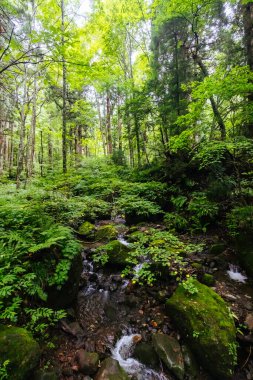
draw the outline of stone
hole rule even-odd
[[[198,379],[199,371],[199,367],[194,356],[188,346],[184,345],[182,347],[182,351],[184,360],[185,370],[186,374],[190,380]]]
[[[94,380],[130,380],[130,378],[127,374],[123,368],[121,368],[118,361],[112,358],[107,358],[102,362],[101,367],[95,377]]]
[[[215,280],[213,275],[206,273],[204,273],[201,279],[201,282],[206,285],[209,286],[213,286],[215,284]]]
[[[83,223],[82,223],[78,230],[78,234],[84,238],[88,240],[92,240],[94,239],[95,229],[95,225],[87,221]]]
[[[8,378],[14,380],[25,380],[31,373],[37,365],[41,354],[39,345],[33,338],[31,334],[24,328],[0,325],[0,359],[1,363],[8,361],[7,371],[9,376]]]
[[[96,231],[95,234],[95,240],[98,241],[108,241],[115,240],[117,237],[118,233],[114,225],[110,224],[107,225],[99,226]]]
[[[227,246],[225,245],[227,244],[220,242],[222,243],[216,243],[211,246],[209,250],[209,253],[214,255],[218,255],[224,252]]]
[[[119,267],[124,267],[129,264],[128,262],[129,254],[131,250],[131,249],[123,244],[117,240],[114,240],[99,248],[99,252],[101,252],[102,256],[104,253],[107,257],[107,264]]]
[[[167,367],[179,380],[183,380],[184,376],[184,362],[182,353],[181,348],[177,340],[170,336],[162,333],[152,335],[152,340],[155,350],[159,357],[162,361]]]
[[[159,359],[157,354],[152,344],[144,342],[142,342],[136,345],[133,353],[133,357],[145,365],[152,368],[155,368],[159,366]]]
[[[82,258],[81,254],[77,254],[73,259],[68,275],[68,280],[62,285],[60,289],[56,286],[48,287],[46,291],[48,295],[47,304],[51,307],[55,309],[60,309],[64,308],[71,307],[77,297],[82,270]]]
[[[249,314],[246,316],[245,323],[247,325],[248,329],[252,331],[253,329],[253,314]]]
[[[192,267],[198,270],[201,270],[203,268],[202,264],[201,264],[197,262],[193,262],[191,265]]]
[[[166,303],[166,309],[170,317],[181,334],[188,341],[191,348],[194,353],[199,360],[200,364],[210,372],[214,378],[221,379],[227,379],[231,377],[237,360],[236,349],[236,330],[233,318],[224,300],[210,288],[200,283],[194,279],[190,279],[184,283],[179,285],[172,297]]]
[[[80,349],[76,354],[76,358],[80,372],[81,372],[86,375],[91,375],[95,374],[98,368],[99,362],[99,356],[97,353],[93,352],[88,352],[83,349]]]

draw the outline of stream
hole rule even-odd
[[[105,358],[110,357],[117,360],[122,368],[127,372],[132,380],[176,380],[175,376],[165,371],[160,361],[151,368],[138,361],[135,351],[136,344],[140,341],[151,346],[151,339],[153,334],[160,332],[181,340],[166,314],[164,306],[164,299],[169,297],[175,289],[175,284],[160,282],[152,286],[141,286],[128,279],[122,277],[120,269],[102,267],[92,261],[92,257],[95,251],[102,243],[83,242],[82,262],[83,268],[76,306],[74,311],[75,317],[66,320],[62,329],[73,336],[75,340],[64,338],[62,347],[65,347],[66,364],[62,365],[62,370],[69,367],[67,361],[71,359],[73,368],[75,368],[75,357],[77,350],[82,349],[86,351],[98,353],[101,361]],[[234,260],[232,255],[228,255],[220,264],[218,258],[204,252],[195,255],[194,259],[202,262],[205,273],[211,273],[215,278],[215,284],[214,288],[227,302],[231,309],[243,322],[253,310],[253,292],[251,283],[245,274]],[[132,279],[136,278],[148,259],[144,257],[133,269]],[[127,246],[129,244],[123,232],[118,234],[118,241]],[[253,367],[244,370],[243,377],[246,373],[249,379],[253,379]],[[201,370],[199,380],[211,380],[210,376]],[[248,353],[243,353],[242,358],[243,364],[247,358]],[[72,379],[83,379],[78,375]],[[244,336],[238,337],[244,343]],[[61,349],[58,354],[61,360]]]

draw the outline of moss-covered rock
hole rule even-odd
[[[14,380],[22,380],[27,378],[28,376],[36,366],[39,360],[40,354],[40,349],[38,343],[34,340],[32,336],[28,331],[23,328],[0,325],[0,366],[6,361],[10,361],[7,367],[8,378]]]
[[[199,359],[200,363],[204,367],[217,379],[226,379],[231,377],[236,361],[236,330],[233,319],[226,304],[222,298],[211,289],[195,280],[192,279],[179,286],[173,295],[166,303],[166,310],[183,336],[188,340],[193,351]]]
[[[68,280],[64,283],[60,289],[55,286],[50,286],[52,287],[47,288],[48,299],[47,300],[47,304],[51,307],[55,309],[59,309],[63,308],[70,307],[76,299],[79,288],[79,284],[81,276],[82,270],[82,259],[81,254],[77,254],[74,258],[72,262],[71,267],[68,274]]]
[[[212,245],[210,248],[209,252],[214,255],[218,255],[222,253],[223,253],[227,246],[225,245],[227,244],[220,242],[222,243],[217,243]]]
[[[116,239],[118,234],[117,230],[114,225],[110,224],[102,226],[100,226],[98,227],[96,232],[95,233],[95,240],[98,241],[110,241]]]
[[[84,238],[90,240],[94,239],[95,229],[95,225],[87,221],[83,222],[85,223],[82,223],[78,230],[78,234]]]
[[[213,275],[206,273],[204,273],[201,279],[201,282],[206,285],[209,286],[213,286],[215,283],[215,279]]]
[[[187,377],[190,380],[200,379],[199,378],[199,367],[196,361],[196,360],[188,346],[184,345],[182,347],[182,351],[184,360],[185,370]]]
[[[101,367],[95,377],[94,380],[130,380],[130,378],[124,370],[125,369],[121,368],[117,360],[111,358],[107,358],[102,362]]]
[[[113,240],[107,244],[102,247],[98,248],[101,255],[105,255],[107,260],[107,264],[116,266],[121,267],[123,267],[129,264],[128,262],[129,254],[131,250],[129,247],[123,244],[117,240]]]
[[[158,366],[159,364],[159,359],[157,354],[152,345],[152,344],[145,342],[141,342],[135,346],[133,357],[137,359],[140,362],[149,367],[154,368]]]
[[[152,335],[152,340],[155,350],[162,361],[166,366],[179,380],[183,380],[184,376],[184,362],[183,357],[180,346],[177,340],[172,337],[165,334],[160,333]]]

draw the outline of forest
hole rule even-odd
[[[0,380],[253,380],[253,42],[253,2],[244,0],[0,0]]]

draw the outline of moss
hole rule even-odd
[[[202,278],[201,281],[204,284],[208,286],[213,286],[215,284],[215,280],[213,275],[205,273]]]
[[[232,353],[231,347],[236,347],[236,331],[233,319],[226,304],[222,298],[211,289],[195,280],[192,280],[193,284],[197,291],[193,294],[187,293],[187,286],[180,285],[170,299],[166,303],[166,308],[178,329],[189,342],[192,349],[199,359],[201,364],[217,379],[225,379],[230,378],[234,368],[235,362],[235,352]]]
[[[203,268],[202,264],[198,263],[199,262],[195,262],[191,264],[192,267],[198,270],[201,270]]]
[[[95,240],[98,241],[109,241],[113,240],[117,238],[118,233],[114,225],[110,224],[107,224],[109,225],[100,226],[95,233]]]
[[[96,226],[91,223],[87,221],[80,226],[78,230],[78,234],[87,239],[89,239],[89,240],[94,238],[95,227]]]
[[[226,248],[226,244],[222,243],[216,243],[211,246],[209,252],[211,253],[209,254],[218,255],[222,253],[223,253]]]
[[[11,361],[7,367],[7,371],[10,379],[17,380],[22,380],[27,378],[27,377],[36,366],[39,360],[40,354],[40,349],[38,343],[34,340],[32,336],[28,331],[23,328],[0,325],[0,364],[7,360]]]
[[[110,242],[106,245],[100,248],[101,252],[106,254],[108,258],[107,263],[108,264],[114,265],[116,266],[123,267],[129,264],[128,262],[130,250],[130,248],[126,246],[117,240],[115,240]]]

